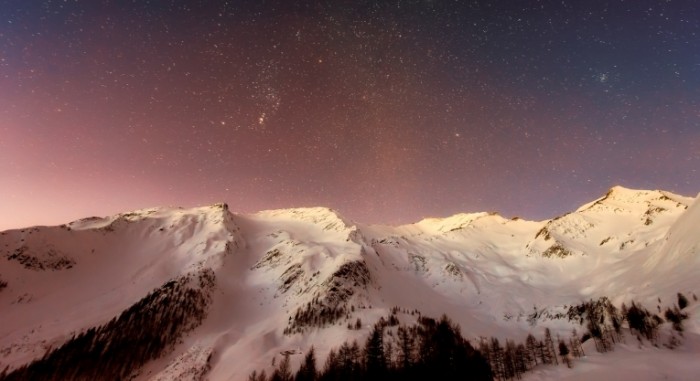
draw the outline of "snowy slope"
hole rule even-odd
[[[355,224],[328,208],[306,208],[266,211],[250,215],[232,214],[224,203],[195,209],[148,209],[106,218],[89,218],[58,227],[38,227],[0,232],[0,280],[8,283],[0,292],[0,368],[15,368],[42,356],[49,346],[58,347],[74,333],[102,325],[168,281],[202,269],[211,269],[217,277],[206,319],[169,353],[141,368],[137,380],[190,379],[205,372],[211,380],[242,380],[253,370],[268,367],[271,359],[286,350],[301,354],[314,344],[321,361],[329,349],[348,339],[365,337],[369,326],[395,306],[434,316],[448,313],[470,337],[493,336],[522,340],[528,332],[547,328],[568,333],[572,323],[551,317],[569,305],[606,295],[617,304],[634,299],[650,305],[671,305],[677,292],[700,294],[696,278],[700,272],[700,204],[689,198],[661,191],[642,191],[615,187],[602,197],[566,215],[545,221],[510,220],[493,213],[463,214],[396,227]],[[688,356],[700,354],[700,311],[697,303],[692,305],[686,344],[681,350]],[[580,368],[581,377],[605,368],[608,358],[589,357],[592,365]],[[545,370],[527,377],[558,379],[560,370]],[[365,324],[359,331],[346,328],[359,317]],[[652,356],[651,352],[631,348],[632,356]],[[678,362],[671,351],[668,362]],[[536,320],[527,318],[537,310]]]
[[[56,227],[37,227],[0,233],[0,255],[3,259],[0,278],[9,285],[0,292],[1,317],[0,338],[3,365],[24,363],[43,354],[46,348],[60,343],[72,334],[86,328],[104,323],[168,280],[196,268],[220,266],[224,256],[235,244],[236,228],[223,204],[212,207],[189,210],[169,209],[147,209],[106,218],[91,218]]]

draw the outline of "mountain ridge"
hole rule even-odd
[[[207,316],[167,353],[144,365],[136,379],[173,379],[188,369],[205,369],[211,379],[244,379],[251,370],[264,368],[271,357],[282,351],[302,351],[314,344],[321,357],[342,340],[363,337],[369,328],[347,329],[359,319],[370,324],[395,307],[437,317],[447,312],[469,336],[521,337],[533,328],[530,316],[534,307],[538,312],[534,324],[562,332],[570,331],[571,323],[554,317],[569,305],[606,295],[617,303],[633,299],[649,303],[671,299],[677,292],[696,293],[692,280],[700,264],[686,253],[696,253],[700,235],[696,234],[700,205],[694,199],[661,191],[642,191],[616,187],[600,198],[572,212],[546,221],[511,220],[492,213],[469,213],[397,226],[356,224],[329,208],[293,208],[246,214],[232,213],[224,202],[197,208],[148,208],[107,217],[82,219],[56,227],[37,227],[0,232],[0,280],[7,283],[0,293],[0,368],[13,369],[41,357],[48,348],[59,346],[75,334],[104,324],[152,291],[188,275],[210,270],[215,281],[206,291]],[[694,314],[687,334],[693,337],[700,334],[700,325]],[[675,280],[668,274],[680,274]]]

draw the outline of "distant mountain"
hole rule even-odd
[[[329,350],[346,340],[364,340],[371,326],[394,307],[407,312],[399,317],[406,324],[415,319],[408,310],[435,317],[446,314],[460,325],[466,337],[496,337],[522,340],[530,332],[547,328],[567,336],[577,324],[562,317],[569,306],[605,296],[617,304],[634,300],[654,308],[672,305],[679,291],[692,299],[682,354],[700,356],[700,306],[690,296],[700,293],[700,204],[695,199],[661,191],[633,190],[615,186],[604,196],[562,216],[543,221],[508,219],[493,213],[460,214],[397,227],[357,224],[324,207],[265,211],[249,215],[230,212],[226,203],[191,209],[152,208],[105,218],[87,218],[56,227],[36,227],[0,232],[0,371],[10,372],[45,356],[67,372],[80,357],[88,375],[106,367],[114,374],[139,380],[199,379],[244,380],[252,370],[270,368],[271,359],[289,353],[294,367],[313,344],[321,365]],[[543,372],[540,377],[562,378],[562,374]],[[697,363],[690,370],[700,374]]]

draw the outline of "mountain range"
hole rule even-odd
[[[106,338],[101,353],[110,353],[111,366],[127,378],[140,380],[206,379],[217,380],[245,380],[253,370],[270,369],[272,360],[288,356],[294,366],[313,345],[321,364],[328,351],[347,340],[364,340],[375,322],[396,310],[401,323],[416,321],[415,314],[437,317],[445,314],[461,327],[463,335],[476,343],[481,337],[522,340],[530,333],[541,334],[546,326],[556,334],[567,335],[579,324],[564,317],[572,305],[605,297],[615,305],[635,301],[659,312],[674,303],[680,292],[690,301],[681,343],[673,349],[629,339],[611,355],[589,354],[572,369],[543,366],[525,375],[529,379],[661,379],[694,379],[700,368],[700,306],[695,295],[700,293],[700,201],[664,191],[634,190],[616,186],[601,197],[565,215],[542,221],[507,218],[495,213],[473,213],[428,219],[402,226],[367,225],[348,220],[332,209],[320,207],[262,211],[254,214],[235,213],[224,203],[195,208],[152,208],[106,217],[92,217],[53,227],[39,226],[0,232],[0,369],[9,380],[15,370],[52,353],[87,338]],[[121,353],[130,348],[141,354],[137,359]],[[75,355],[60,357],[62,364]]]

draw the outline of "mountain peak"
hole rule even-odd
[[[211,205],[188,208],[168,206],[166,207],[152,207],[125,212],[103,217],[89,217],[73,221],[67,224],[70,228],[80,230],[102,228],[113,228],[118,225],[126,224],[149,220],[176,220],[190,216],[206,216],[213,220],[219,221],[223,218],[222,214],[228,214],[229,209],[227,204],[223,202],[219,202]]]
[[[655,190],[636,189],[625,187],[620,185],[616,185],[611,187],[606,194],[606,196],[625,197],[632,197],[654,193],[659,193]]]
[[[439,232],[447,232],[462,229],[472,224],[476,221],[491,216],[502,218],[499,214],[494,212],[478,212],[476,213],[461,213],[443,218],[426,218],[416,223],[417,226],[419,226],[425,230]]]
[[[329,230],[342,231],[347,230],[356,225],[351,221],[346,219],[335,210],[327,207],[300,207],[302,208],[279,209],[262,211],[255,214],[257,216],[282,220],[290,220],[311,223],[317,225],[323,225],[323,230]]]
[[[634,208],[633,205],[647,205],[650,203],[658,201],[671,201],[679,204],[686,205],[693,199],[686,197],[677,195],[673,193],[659,190],[647,190],[627,188],[619,185],[611,187],[602,197],[583,205],[575,211],[578,212],[597,209],[604,206],[612,207],[618,209],[627,209]]]

